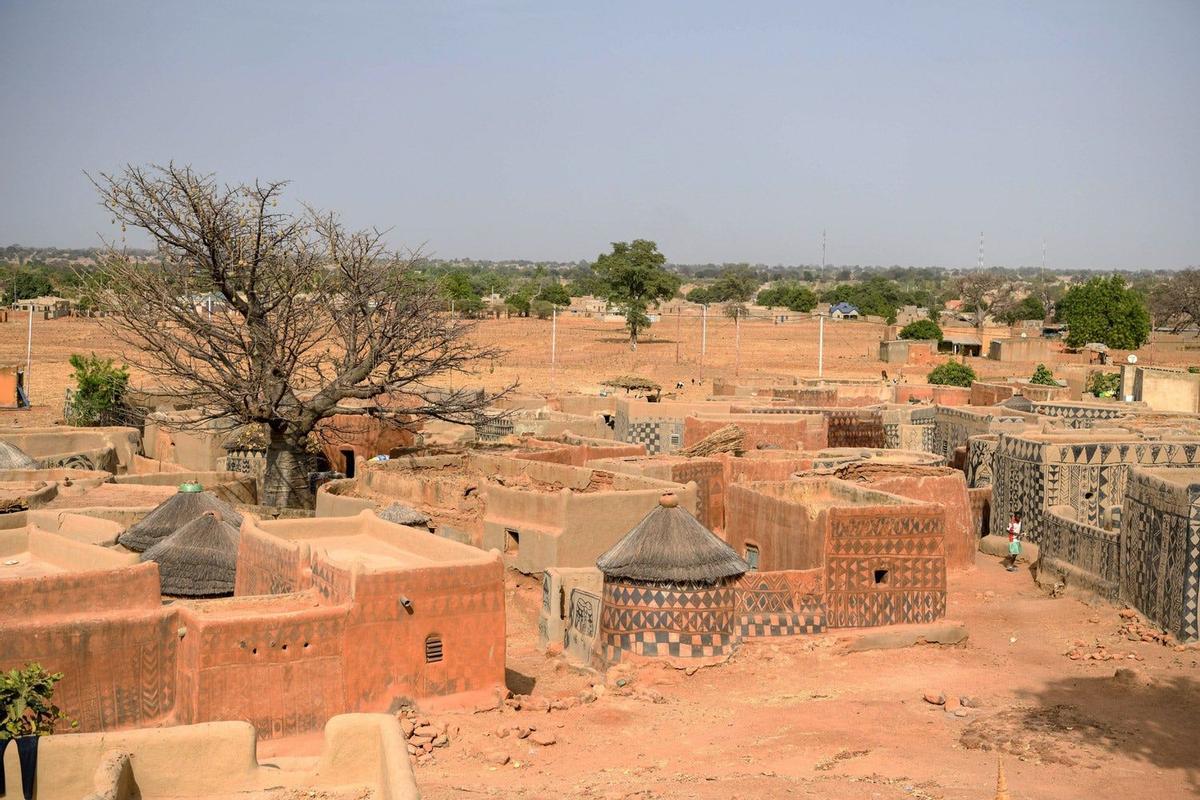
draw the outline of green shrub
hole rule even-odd
[[[927,376],[927,382],[931,384],[965,387],[969,388],[976,379],[976,375],[973,369],[967,365],[951,361],[934,368]]]
[[[1043,364],[1039,363],[1030,379],[1031,384],[1051,386],[1059,386],[1058,382],[1054,379],[1052,372]]]
[[[936,340],[940,342],[943,340],[943,333],[940,327],[934,322],[928,319],[921,319],[908,324],[899,332],[899,339],[926,340]]]
[[[1120,383],[1120,374],[1116,372],[1096,372],[1089,373],[1086,385],[1086,391],[1098,397],[1113,397],[1119,391]]]
[[[24,669],[13,669],[7,672],[0,672],[0,732],[8,738],[27,736],[39,736],[51,734],[57,722],[65,718],[63,712],[52,702],[55,684],[63,678],[62,673],[48,673],[38,663],[28,662]],[[75,727],[77,723],[72,721],[70,726]]]
[[[78,426],[94,426],[103,424],[109,414],[123,406],[123,397],[128,386],[129,374],[125,368],[115,365],[112,359],[103,359],[93,353],[89,356],[74,354],[70,356],[69,363],[74,369],[72,376],[77,385],[69,406],[68,423]]]

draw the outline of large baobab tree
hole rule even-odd
[[[275,505],[310,505],[307,448],[310,435],[346,415],[376,417],[387,424],[404,425],[422,417],[474,423],[497,396],[466,389],[448,390],[436,385],[499,353],[471,341],[468,325],[445,314],[438,288],[416,270],[417,256],[389,252],[380,231],[347,231],[335,216],[308,209],[294,213],[277,209],[285,182],[224,186],[210,176],[174,165],[127,168],[116,174],[101,174],[92,180],[115,223],[147,232],[157,246],[157,263],[138,263],[111,243],[92,277],[114,334],[128,346],[127,358],[144,373],[181,391],[206,419],[225,417],[268,430],[263,502]]]

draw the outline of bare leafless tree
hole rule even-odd
[[[1180,272],[1156,286],[1150,294],[1150,308],[1155,326],[1170,326],[1175,333],[1194,329],[1200,336],[1200,270],[1189,269]]]
[[[211,176],[173,165],[127,168],[116,174],[101,174],[92,180],[106,208],[121,225],[145,230],[157,245],[159,264],[139,264],[110,243],[98,270],[90,276],[116,336],[129,346],[128,359],[146,374],[182,391],[206,419],[222,417],[265,426],[269,432],[263,502],[276,505],[311,505],[305,453],[310,434],[340,415],[371,416],[402,427],[422,418],[475,423],[499,395],[467,389],[448,390],[435,385],[501,353],[471,341],[469,325],[446,314],[436,286],[419,275],[418,255],[389,252],[381,231],[347,231],[336,216],[308,208],[295,214],[277,210],[286,182],[222,185]]]
[[[982,328],[988,314],[991,300],[1004,289],[1005,283],[1003,279],[995,273],[983,271],[971,271],[960,279],[958,285],[959,294],[964,304],[972,309],[975,328]]]

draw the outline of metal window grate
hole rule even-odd
[[[427,663],[434,663],[443,661],[443,643],[439,636],[428,636],[425,642],[425,659]]]

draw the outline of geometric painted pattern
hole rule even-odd
[[[604,657],[610,664],[619,661],[622,651],[647,656],[668,656],[681,658],[726,656],[739,643],[734,624],[735,588],[726,580],[715,584],[700,583],[666,584],[617,580],[605,580],[600,618],[600,632]]]
[[[865,511],[832,510],[824,564],[826,623],[831,628],[872,626],[933,621],[944,616],[946,608],[946,565],[944,543],[945,513],[938,507],[914,509],[878,507]]]

